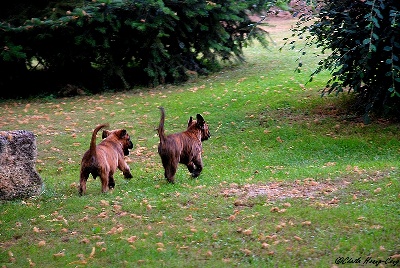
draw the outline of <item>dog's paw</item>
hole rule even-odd
[[[193,172],[192,174],[191,172],[191,177],[194,178],[196,178],[200,176],[200,173],[198,172]]]
[[[124,178],[129,180],[133,178],[132,174],[130,173],[124,173]]]
[[[174,184],[174,182],[175,184],[174,179],[168,179],[167,177],[167,182],[171,184]]]

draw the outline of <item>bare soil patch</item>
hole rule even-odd
[[[243,185],[231,184],[229,188],[226,188],[221,191],[221,195],[228,197],[237,195],[238,199],[235,203],[237,205],[242,205],[246,203],[246,200],[261,196],[265,197],[269,201],[276,201],[295,198],[309,199],[314,200],[325,200],[327,205],[334,205],[339,202],[332,194],[346,186],[349,182],[328,180],[324,181],[317,181],[311,178],[307,178],[302,180],[298,180],[291,182],[272,182],[264,184],[247,184]]]
[[[370,173],[356,166],[348,166],[347,169],[348,174],[339,179],[329,179],[318,181],[312,178],[306,178],[301,180],[289,181],[277,181],[265,183],[246,184],[240,185],[233,183],[221,190],[220,194],[226,197],[236,197],[235,206],[253,206],[253,200],[258,197],[264,197],[267,203],[273,203],[277,201],[286,201],[288,199],[294,199],[298,198],[312,201],[312,206],[323,207],[333,207],[338,206],[343,196],[342,190],[356,181],[369,184],[376,182],[384,178],[389,176],[392,170],[378,171]],[[358,191],[353,194],[353,199],[357,199],[365,194]],[[381,188],[377,188],[373,192],[379,192]]]

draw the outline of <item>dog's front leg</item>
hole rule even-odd
[[[188,163],[187,166],[188,170],[191,174],[195,171],[196,167],[192,161]]]
[[[119,157],[118,162],[118,169],[122,171],[125,179],[130,179],[134,177],[132,175],[130,169],[126,162],[124,161],[124,157]]]
[[[194,161],[190,163],[192,163],[194,167],[192,172],[191,173],[192,177],[195,178],[199,176],[202,171],[203,167],[203,165],[202,160],[200,156],[199,156],[192,160]]]
[[[133,177],[130,170],[129,166],[123,161],[120,161],[118,167],[123,173],[125,179],[129,179],[133,178]]]

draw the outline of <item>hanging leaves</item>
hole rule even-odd
[[[375,113],[379,115],[394,115],[399,117],[400,113],[397,108],[400,103],[399,95],[400,87],[400,65],[398,58],[400,51],[400,11],[396,0],[355,1],[349,0],[340,1],[328,0],[323,6],[314,23],[310,26],[303,26],[300,22],[294,32],[299,37],[306,37],[306,47],[316,45],[324,51],[330,51],[327,57],[319,62],[318,68],[312,73],[311,77],[324,70],[329,70],[332,74],[332,79],[328,81],[327,86],[323,93],[341,93],[345,88],[355,93],[359,99],[357,108],[364,113],[364,123],[370,122],[370,113]],[[302,21],[309,21],[310,18],[303,17]]]

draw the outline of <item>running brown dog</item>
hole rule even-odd
[[[133,144],[130,139],[130,137],[125,129],[111,130],[104,130],[102,134],[103,139],[96,147],[96,136],[98,131],[103,128],[108,126],[108,124],[100,124],[93,131],[89,150],[84,155],[81,162],[79,194],[82,195],[86,193],[86,183],[90,174],[91,174],[95,180],[98,175],[100,177],[102,186],[102,192],[106,192],[115,186],[115,182],[113,176],[117,168],[121,170],[125,178],[130,179],[132,176],[130,169],[124,159],[124,155],[129,155],[129,149],[133,149]]]
[[[161,117],[158,129],[157,129],[160,140],[158,148],[158,152],[161,158],[163,166],[165,171],[164,175],[168,182],[174,183],[174,178],[179,163],[185,164],[193,177],[198,177],[203,169],[203,165],[201,156],[202,152],[202,141],[206,140],[210,138],[210,134],[208,126],[203,118],[199,113],[194,121],[192,117],[190,117],[186,131],[166,136],[164,130],[165,112],[163,107],[158,107],[161,111]]]

